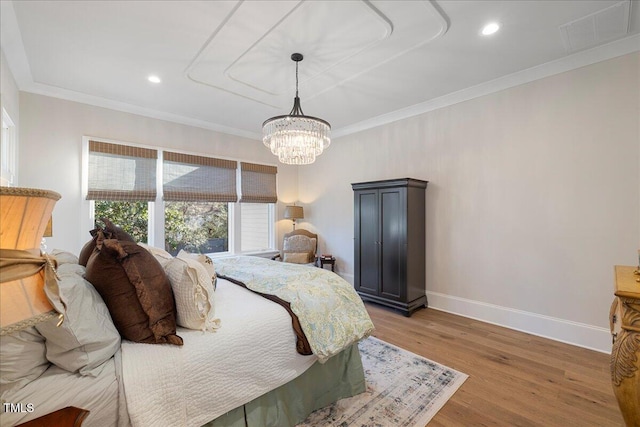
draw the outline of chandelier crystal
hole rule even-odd
[[[330,138],[331,126],[327,121],[306,115],[302,111],[298,94],[298,64],[303,58],[303,54],[295,53],[291,55],[291,59],[296,62],[296,91],[293,108],[288,115],[283,115],[270,118],[263,123],[263,144],[270,148],[272,153],[277,156],[281,163],[294,165],[305,165],[313,163],[318,155],[331,144]]]

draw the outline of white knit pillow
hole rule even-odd
[[[184,250],[180,250],[177,257],[183,259],[189,258],[197,261],[203,265],[208,274],[211,278],[213,285],[215,291],[217,284],[217,276],[215,272],[215,268],[212,259],[208,256],[204,254],[194,253],[190,253]]]
[[[165,265],[165,271],[171,284],[177,308],[177,324],[186,328],[207,331],[213,331],[220,327],[220,320],[215,318],[215,293],[211,277],[201,263],[194,259],[187,257],[175,257]]]

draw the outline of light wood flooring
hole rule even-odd
[[[432,309],[418,310],[409,319],[392,310],[368,303],[366,307],[376,327],[375,337],[467,374],[469,378],[429,423],[429,427],[448,426],[598,426],[625,426],[610,384],[609,355],[581,348]]]

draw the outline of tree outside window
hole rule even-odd
[[[165,250],[175,256],[181,249],[195,253],[211,253],[228,251],[228,203],[221,203],[165,202]],[[123,229],[139,242],[148,242],[148,202],[95,201],[95,219],[106,218]]]
[[[228,203],[165,202],[165,249],[174,256],[182,249],[194,253],[211,253],[228,251]]]
[[[139,201],[135,202],[115,201],[105,201],[95,200],[94,216],[99,223],[104,218],[109,219],[111,222],[120,227],[128,233],[138,242],[148,242],[148,202]]]

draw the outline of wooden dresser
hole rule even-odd
[[[615,298],[611,308],[610,323],[613,340],[610,368],[614,393],[618,401],[622,414],[627,426],[640,427],[640,277],[637,273],[637,267],[625,266],[615,266]]]

